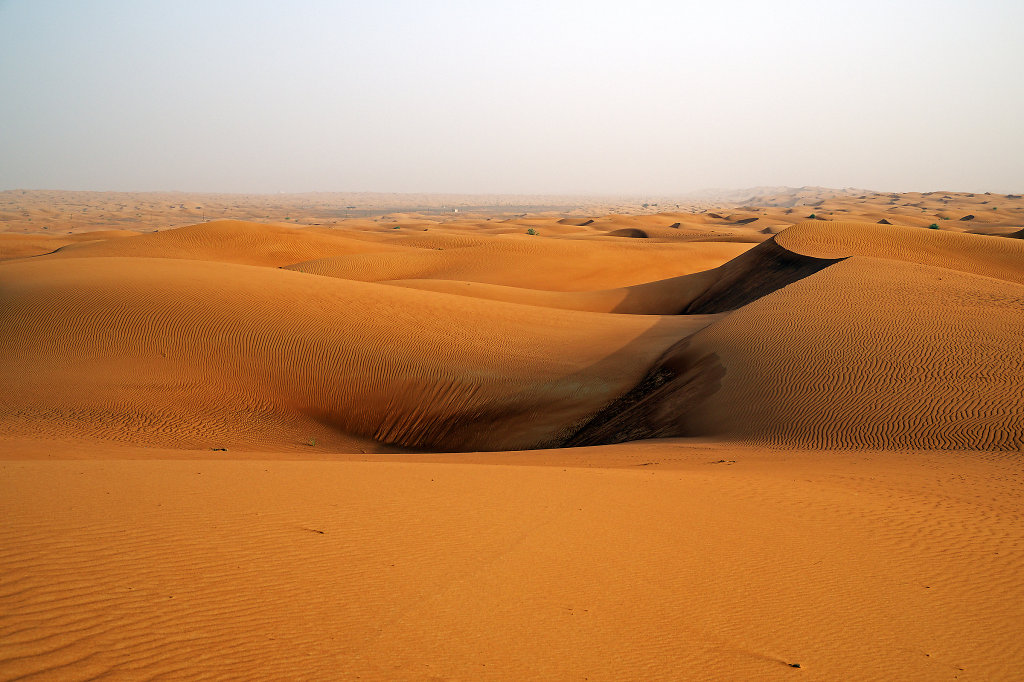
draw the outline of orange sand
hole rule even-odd
[[[623,202],[527,213],[492,204],[455,214],[411,197],[365,197],[364,209],[346,209],[327,196],[270,197],[0,192],[0,673],[0,679],[174,678],[365,679],[1016,679],[1024,666],[1024,477],[1019,456],[1024,448],[1024,239],[1024,199],[948,192],[906,195],[804,189],[649,208]],[[195,206],[236,211],[195,221]]]

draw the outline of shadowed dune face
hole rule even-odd
[[[825,447],[1019,448],[1023,410],[1014,388],[1024,381],[1019,359],[1024,241],[902,225],[910,219],[895,211],[876,219],[878,196],[866,196],[859,213],[828,198],[813,200],[814,220],[793,209],[745,207],[720,213],[439,220],[408,214],[304,228],[223,220],[155,232],[94,231],[61,236],[1,234],[0,292],[4,362],[0,388],[10,397],[0,412],[0,432],[98,438],[159,445],[293,447],[314,443],[367,450],[494,450],[605,443],[664,436],[700,436]],[[947,224],[1004,226],[976,210],[977,219]]]
[[[694,314],[729,311],[740,307],[774,291],[815,273],[837,262],[841,259],[806,256],[780,246],[776,238],[772,238],[743,255],[718,268],[711,284],[684,305],[683,312]]]
[[[645,231],[638,228],[621,228],[623,229],[614,230],[608,233],[609,236],[633,238],[645,239],[650,236]]]

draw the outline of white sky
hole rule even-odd
[[[249,192],[340,191],[672,194],[705,187],[816,185],[894,190],[1023,191],[1024,182],[1024,0],[755,1],[403,1],[92,0],[86,1],[0,0],[0,189],[25,188]]]

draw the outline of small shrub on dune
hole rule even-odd
[[[537,235],[540,233],[532,227],[528,229],[526,233],[529,235]]]
[[[940,229],[938,224],[934,223],[933,223],[928,226],[930,230],[931,229],[936,230]]]

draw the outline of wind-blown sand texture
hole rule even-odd
[[[290,679],[1015,679],[1024,667],[1024,472],[1024,239],[1024,201],[1015,195],[913,194],[766,188],[735,197],[581,204],[521,214],[530,199],[373,197],[362,210],[351,195],[272,197],[0,192],[0,679],[223,677]],[[239,214],[203,222],[189,212],[235,205]]]

